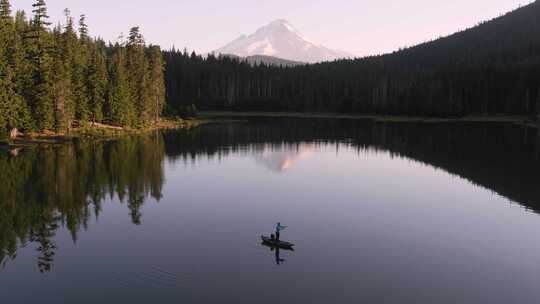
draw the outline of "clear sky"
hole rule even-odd
[[[56,23],[63,20],[62,12],[65,7],[69,8],[74,16],[86,13],[92,36],[101,36],[106,40],[116,40],[120,33],[127,33],[131,26],[139,25],[147,41],[168,48],[174,45],[178,48],[186,48],[202,53],[211,51],[221,47],[242,34],[249,34],[273,20],[281,18],[286,19],[308,38],[313,41],[331,48],[343,50],[358,55],[366,55],[392,51],[400,47],[412,45],[474,25],[479,22],[496,16],[530,2],[530,0],[330,0],[138,0],[46,0],[52,21]],[[30,13],[32,0],[11,0],[14,9],[23,9]]]

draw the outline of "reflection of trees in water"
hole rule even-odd
[[[224,157],[231,153],[263,155],[269,151],[294,151],[293,155],[284,152],[285,157],[270,157],[278,165],[306,147],[315,148],[329,144],[345,143],[361,151],[389,151],[393,156],[410,158],[445,170],[498,193],[536,211],[540,211],[540,138],[538,130],[518,126],[482,123],[468,124],[423,124],[371,123],[353,120],[307,119],[260,119],[252,122],[202,126],[190,131],[177,131],[141,137],[126,138],[112,142],[94,142],[27,150],[15,157],[5,153],[0,155],[0,265],[16,257],[18,247],[34,242],[39,253],[38,264],[42,273],[51,270],[56,246],[53,238],[60,227],[66,227],[75,242],[79,231],[86,229],[90,218],[99,216],[104,201],[115,196],[126,203],[133,223],[142,223],[141,207],[149,196],[157,200],[161,198],[164,181],[163,162],[166,153],[168,159],[195,162],[202,159]]]
[[[74,144],[28,150],[16,157],[0,154],[0,241],[0,263],[15,258],[18,246],[26,246],[28,242],[35,242],[39,254],[38,265],[41,272],[50,272],[56,249],[54,238],[58,229],[64,226],[70,233],[75,243],[78,232],[82,229],[87,229],[88,222],[92,215],[98,217],[101,210],[101,204],[108,197],[112,197],[116,194],[120,200],[127,201],[130,215],[135,224],[141,224],[140,208],[149,195],[159,201],[164,181],[163,165],[164,151],[163,138],[159,135],[127,138],[112,142],[81,142]]]
[[[195,162],[200,159],[225,157],[228,153],[253,154],[264,154],[269,148],[276,151],[289,150],[293,152],[305,143],[314,146],[341,143],[345,143],[361,151],[389,151],[393,156],[410,158],[441,169],[466,179],[473,183],[492,190],[540,213],[540,188],[538,184],[540,177],[540,137],[539,130],[511,124],[483,123],[444,123],[432,124],[410,123],[372,123],[365,121],[338,119],[271,119],[251,120],[245,123],[232,123],[218,127],[209,125],[200,127],[194,132],[185,132],[166,134],[166,150],[169,157],[183,160],[187,162]]]
[[[30,240],[38,244],[37,251],[39,252],[38,263],[39,268],[42,273],[50,271],[52,268],[53,259],[55,255],[55,251],[57,247],[53,239],[55,237],[57,229],[59,228],[59,224],[60,217],[48,219],[44,218],[40,224],[35,231],[30,231]]]

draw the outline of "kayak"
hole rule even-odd
[[[269,245],[274,247],[278,247],[286,249],[292,249],[294,245],[294,244],[287,242],[279,240],[281,241],[279,241],[266,236],[261,236],[261,238],[263,242],[263,244]]]

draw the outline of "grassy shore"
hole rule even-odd
[[[128,135],[142,134],[156,130],[171,129],[188,129],[196,127],[202,124],[213,122],[208,119],[194,119],[163,119],[154,125],[142,128],[126,128],[110,125],[95,123],[91,123],[72,129],[68,132],[63,132],[59,133],[50,131],[37,132],[23,134],[14,139],[8,140],[1,140],[0,145],[16,147],[32,145],[68,143],[76,139],[87,139],[102,140],[113,139],[121,136]]]
[[[225,111],[210,111],[199,113],[199,117],[211,119],[227,117],[277,117],[300,118],[332,118],[347,119],[370,120],[377,122],[403,122],[426,123],[457,122],[494,122],[515,123],[533,125],[538,126],[538,124],[532,121],[529,117],[525,116],[494,115],[484,116],[469,116],[457,118],[439,118],[415,116],[402,116],[380,115],[362,115],[350,114],[328,113],[311,113],[289,112],[247,112]]]

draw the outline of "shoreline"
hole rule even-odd
[[[467,116],[459,118],[440,118],[417,116],[409,116],[362,114],[318,113],[288,112],[263,112],[257,111],[253,112],[239,111],[201,111],[196,118],[184,119],[180,120],[164,119],[152,126],[139,129],[125,128],[97,123],[74,129],[68,134],[48,131],[25,134],[15,139],[0,141],[0,148],[9,150],[18,148],[34,146],[64,144],[80,139],[97,140],[112,140],[124,136],[142,134],[158,130],[190,129],[205,124],[236,121],[242,121],[236,118],[297,118],[365,120],[377,123],[393,122],[400,123],[446,123],[467,122],[478,123],[482,122],[495,123],[510,123],[528,127],[540,129],[540,122],[534,121],[528,116],[506,115],[487,115]]]
[[[539,123],[531,120],[529,116],[505,115],[467,116],[459,118],[440,118],[417,116],[408,116],[364,114],[351,114],[329,113],[313,113],[291,112],[271,112],[217,111],[204,111],[199,113],[199,117],[210,119],[228,117],[243,117],[292,118],[316,118],[341,119],[370,120],[376,122],[433,123],[458,122],[488,122],[515,123],[535,127],[540,127]]]
[[[9,149],[32,146],[64,144],[72,142],[79,139],[100,140],[113,140],[119,137],[130,135],[142,134],[158,130],[189,129],[197,127],[201,125],[214,122],[214,120],[194,118],[191,119],[177,120],[171,120],[165,119],[152,126],[139,129],[126,128],[98,123],[94,124],[90,123],[84,127],[74,129],[68,133],[57,133],[50,131],[37,132],[25,134],[14,139],[4,141],[0,141],[0,146]]]

